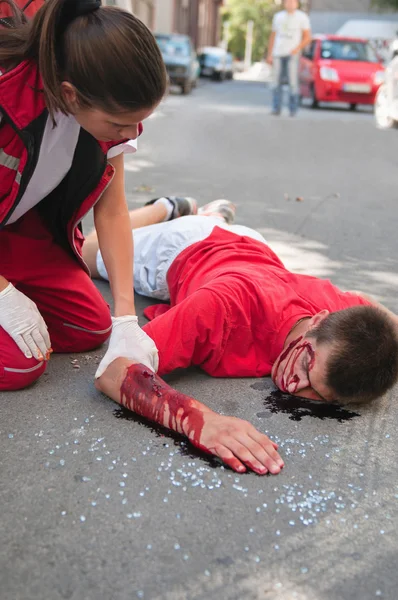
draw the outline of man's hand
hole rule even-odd
[[[249,422],[233,417],[223,416],[211,411],[203,414],[203,426],[198,445],[191,439],[192,443],[202,449],[217,456],[233,469],[240,473],[246,472],[246,466],[262,476],[267,473],[278,474],[284,466],[284,462],[277,452],[277,445],[266,436],[257,431]]]
[[[273,57],[272,55],[268,55],[266,59],[266,63],[270,65],[271,67],[273,64]]]
[[[300,51],[300,48],[296,48],[291,51],[291,55],[293,56],[297,55]]]
[[[277,452],[277,445],[266,436],[257,431],[251,424],[243,420],[218,414],[196,400],[173,389],[154,373],[150,371],[142,364],[133,364],[125,358],[119,358],[110,364],[102,376],[95,381],[96,388],[127,408],[148,419],[187,436],[191,443],[201,450],[219,457],[226,464],[239,473],[244,473],[247,467],[261,475],[268,473],[278,474],[285,464]]]

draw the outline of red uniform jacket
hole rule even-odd
[[[33,0],[29,3],[28,0],[14,0],[14,4],[21,10],[28,19],[32,18],[42,5],[44,4],[45,0]],[[0,19],[4,19],[9,22],[12,21],[13,12],[10,6],[7,3],[3,2],[0,5]]]
[[[0,234],[22,197],[36,166],[42,137],[48,115],[45,103],[41,80],[35,63],[25,60],[12,70],[0,76]],[[113,178],[114,169],[107,161],[107,151],[122,141],[106,143],[99,142],[83,129],[81,129],[71,168],[61,183],[37,206],[46,224],[60,245],[72,251],[82,263],[81,252],[83,237],[80,224],[83,218],[99,199]]]

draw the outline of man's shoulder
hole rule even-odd
[[[300,21],[300,22],[309,23],[309,18],[308,14],[301,10],[297,10],[295,14]]]
[[[287,14],[286,10],[282,10],[275,13],[274,18],[276,20],[280,20],[284,18]]]

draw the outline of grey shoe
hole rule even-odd
[[[185,216],[192,215],[196,215],[198,210],[197,203],[195,199],[190,197],[178,197],[173,196],[169,197],[162,197],[169,201],[173,207],[172,213],[169,220],[173,220],[180,217]],[[150,205],[154,203],[161,198],[156,198],[146,203],[146,205]]]
[[[224,199],[218,199],[203,206],[198,209],[198,215],[203,216],[217,216],[223,218],[227,224],[233,224],[235,217],[236,208],[234,204],[228,200]]]

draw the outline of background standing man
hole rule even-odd
[[[284,10],[276,13],[273,20],[272,31],[269,43],[267,61],[273,68],[273,99],[272,114],[279,115],[281,110],[282,96],[282,82],[286,74],[288,79],[289,87],[289,109],[292,117],[296,114],[299,104],[299,63],[301,50],[311,42],[311,30],[309,18],[305,12],[299,10],[299,0],[284,0]]]

